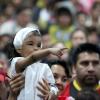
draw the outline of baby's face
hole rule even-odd
[[[32,34],[26,38],[23,43],[21,50],[21,56],[25,57],[30,55],[31,54],[35,51],[39,50],[41,47],[41,37],[33,34]]]

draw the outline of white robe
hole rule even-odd
[[[38,86],[38,82],[42,80],[43,78],[47,80],[49,83],[54,84],[55,84],[55,81],[52,73],[48,65],[47,64],[39,63],[41,62],[37,62],[29,66],[25,69],[23,73],[25,76],[25,86],[21,91],[17,99],[18,100],[44,100],[37,95],[40,94],[37,88],[36,87]],[[10,71],[11,72],[10,75],[12,77],[16,74],[15,65],[18,59],[20,59],[20,57],[15,57],[17,58],[13,58],[11,62],[11,66]],[[54,89],[55,91],[59,91],[58,90],[55,86]]]

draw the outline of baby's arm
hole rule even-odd
[[[59,58],[62,54],[62,51],[67,48],[48,48],[46,49],[41,49],[37,51],[34,51],[32,54],[27,57],[22,58],[17,61],[15,67],[17,73],[21,72],[28,66],[39,60],[40,60],[44,57],[48,56],[49,54],[53,54],[59,56]]]

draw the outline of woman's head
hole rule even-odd
[[[16,50],[20,55],[24,57],[29,55],[34,51],[39,50],[37,49],[41,48],[41,36],[39,31],[37,27],[33,28],[28,27],[21,29],[16,35],[14,39],[14,42],[13,43]]]
[[[67,80],[70,76],[69,73],[68,64],[64,61],[56,60],[58,61],[54,60],[56,61],[48,61],[48,65],[49,65],[54,76],[56,83],[57,86],[60,91],[60,94],[62,92],[65,87]]]

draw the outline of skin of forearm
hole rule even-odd
[[[16,70],[18,73],[21,72],[28,66],[39,60],[40,60],[45,57],[49,55],[51,53],[49,48],[47,49],[43,49],[36,51],[27,57],[24,58],[19,60],[18,61],[16,64]]]

